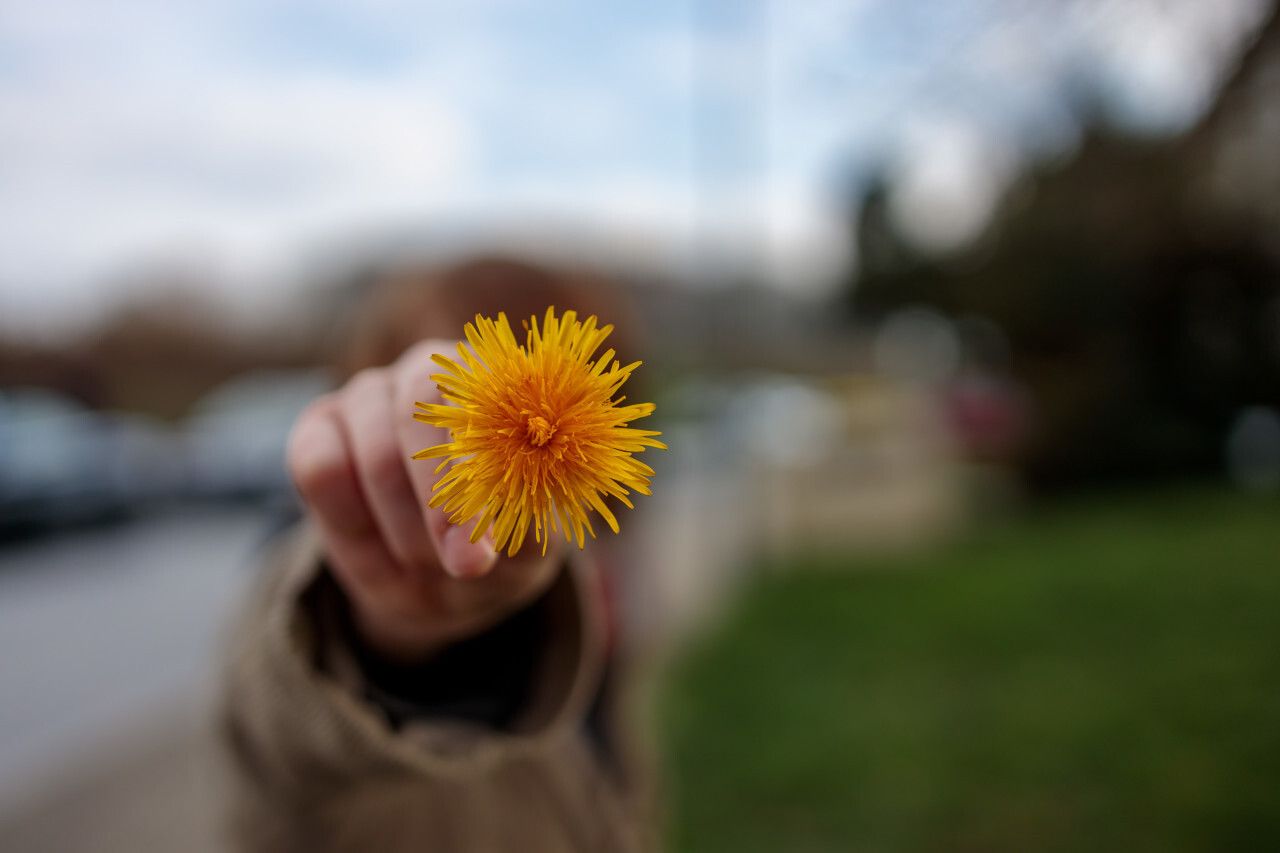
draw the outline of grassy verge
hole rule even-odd
[[[1229,850],[1280,849],[1280,503],[1200,490],[1074,504],[928,555],[856,565],[820,558],[757,581],[722,628],[678,665],[666,690],[662,716],[673,795],[672,847],[690,851],[874,851]]]

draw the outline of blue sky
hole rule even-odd
[[[686,273],[709,258],[761,271],[780,286],[816,292],[849,262],[847,193],[873,163],[886,168],[895,180],[895,212],[920,243],[945,250],[978,227],[1004,185],[1028,159],[1071,147],[1076,130],[1067,95],[1082,87],[1098,92],[1120,122],[1158,132],[1187,124],[1207,102],[1224,64],[1263,12],[1256,0],[1091,0],[1012,3],[995,0],[749,0],[404,2],[400,0],[117,0],[44,0],[0,7],[0,329],[51,328],[83,321],[116,303],[158,270],[189,271],[250,312],[293,294],[289,287],[344,246],[356,251],[389,235],[564,242]]]

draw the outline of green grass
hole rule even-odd
[[[1202,490],[1071,504],[929,554],[848,564],[826,557],[756,581],[724,624],[678,664],[665,690],[661,712],[672,791],[671,846],[686,851],[837,851],[1280,850],[1280,502]]]

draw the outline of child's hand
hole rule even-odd
[[[352,603],[357,629],[373,649],[390,658],[405,661],[426,657],[446,646],[489,629],[550,586],[563,560],[565,541],[554,536],[545,558],[531,538],[514,559],[496,555],[488,533],[476,545],[467,541],[472,528],[450,525],[443,510],[427,507],[439,460],[412,461],[412,453],[448,440],[443,430],[413,420],[414,402],[440,403],[440,395],[429,375],[441,370],[431,359],[432,353],[450,353],[454,347],[445,341],[423,341],[388,367],[361,371],[340,390],[318,399],[299,416],[288,441],[288,467],[326,550],[333,573]]]

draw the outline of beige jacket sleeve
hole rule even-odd
[[[236,849],[283,851],[624,851],[652,849],[652,829],[632,786],[603,764],[584,734],[584,716],[601,683],[604,652],[594,573],[585,562],[568,565],[546,596],[549,630],[538,657],[529,698],[510,727],[501,731],[461,720],[412,721],[393,729],[380,709],[362,699],[361,676],[353,655],[316,615],[313,597],[323,570],[320,547],[305,524],[278,545],[232,639],[221,706],[220,726],[232,782],[231,829]]]

